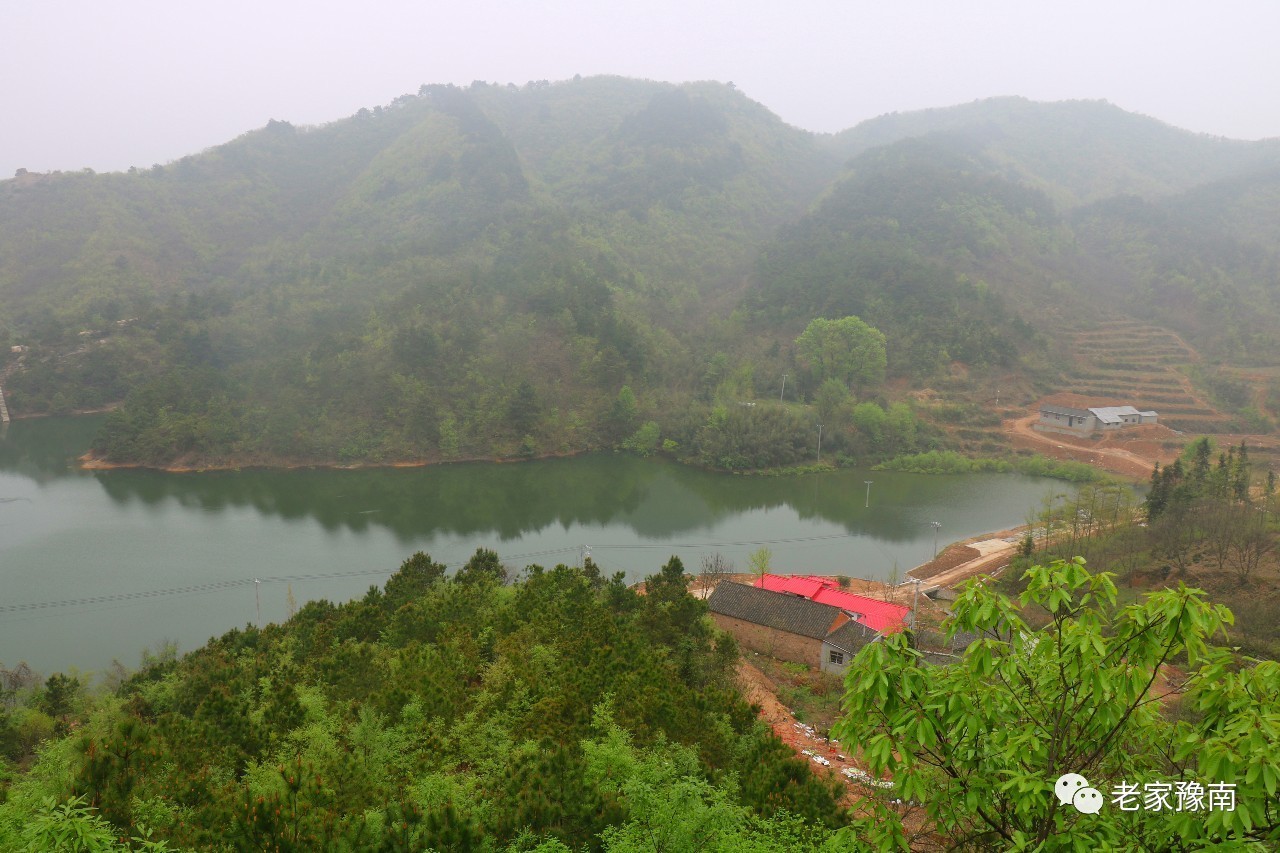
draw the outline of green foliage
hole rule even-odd
[[[490,549],[478,548],[476,552],[459,571],[457,578],[460,582],[468,583],[493,582],[500,584],[505,582],[508,577],[508,572],[502,564],[496,552]]]
[[[734,801],[734,784],[714,786],[701,775],[696,755],[678,744],[641,751],[634,747],[628,734],[614,723],[607,709],[596,710],[596,727],[601,736],[582,743],[588,780],[623,803],[630,820],[604,829],[601,837],[607,853],[634,853],[657,850],[696,850],[764,853],[834,849],[835,838],[821,828],[810,826],[783,813],[763,820]]]
[[[531,384],[526,380],[519,384],[508,405],[508,418],[513,430],[517,435],[524,436],[530,434],[536,427],[540,413],[540,405],[538,401],[536,392]]]
[[[772,379],[803,361],[848,383],[875,384],[881,375],[928,380],[998,370],[1050,380],[1062,320],[1092,317],[1100,304],[1172,327],[1211,357],[1258,360],[1275,354],[1275,178],[1271,148],[1195,138],[1097,104],[1041,105],[1004,101],[871,122],[842,139],[822,141],[789,126],[729,87],[598,78],[519,88],[430,86],[393,103],[305,133],[281,121],[166,167],[119,175],[51,174],[0,182],[0,320],[9,344],[30,348],[4,364],[10,407],[26,415],[122,405],[96,443],[94,452],[116,462],[186,466],[387,462],[529,455],[617,446],[650,418],[697,458],[686,420],[702,416],[699,406],[753,401],[765,370]],[[854,372],[814,349],[781,350],[811,318],[852,316],[885,334]],[[1268,426],[1238,374],[1205,369],[1202,382],[1247,425]],[[615,393],[631,387],[642,409],[614,411]],[[850,437],[852,457],[907,452],[863,449]],[[820,383],[803,378],[797,389],[811,396]]]
[[[642,456],[652,456],[658,449],[661,436],[658,424],[653,421],[647,421],[622,444],[623,449],[637,453]]]
[[[0,808],[0,846],[43,821],[44,798],[83,795],[57,823],[110,842],[147,833],[176,848],[313,850],[526,849],[554,841],[570,849],[605,849],[613,837],[620,846],[654,816],[649,807],[668,796],[692,810],[683,833],[711,826],[784,849],[792,836],[815,846],[844,823],[834,787],[813,777],[738,696],[734,683],[737,646],[712,628],[704,602],[689,595],[683,565],[674,557],[649,579],[642,597],[589,561],[581,568],[528,566],[524,581],[505,587],[506,571],[495,552],[480,548],[453,579],[425,553],[410,556],[385,586],[345,605],[310,602],[284,625],[230,632],[184,658],[158,664],[123,683],[120,699],[77,726],[74,736],[46,744],[31,768],[17,773]],[[596,744],[644,771],[639,778],[602,774]]]
[[[629,386],[623,385],[613,403],[610,412],[610,420],[615,430],[621,434],[625,434],[634,427],[638,412],[638,404],[635,394]]]
[[[893,470],[935,474],[950,474],[984,472],[1015,472],[1031,476],[1054,478],[1077,483],[1105,482],[1110,479],[1106,473],[1086,464],[1068,461],[1055,460],[1041,456],[1016,457],[1012,459],[984,458],[970,458],[954,451],[934,450],[928,452],[898,456],[874,466],[876,470]]]
[[[1216,466],[1211,461],[1217,444],[1209,437],[1204,436],[1188,444],[1178,460],[1161,470],[1158,463],[1152,473],[1151,484],[1145,503],[1149,520],[1156,521],[1169,512],[1182,517],[1196,503],[1250,504],[1253,473],[1246,443],[1242,441],[1239,447],[1230,447],[1226,453],[1219,453]]]
[[[751,573],[762,577],[771,571],[771,565],[772,553],[769,548],[763,546],[758,549],[749,555],[748,562],[750,567]]]
[[[853,398],[846,384],[837,379],[829,378],[824,380],[814,396],[814,404],[820,421],[830,428],[837,429],[852,417]]]
[[[461,441],[456,418],[450,413],[445,413],[439,423],[439,451],[445,459],[454,459],[460,454]]]
[[[161,841],[153,841],[146,837],[133,837],[132,844],[118,839],[118,832],[79,797],[60,803],[51,798],[46,800],[38,810],[29,816],[28,821],[18,837],[13,838],[5,845],[6,849],[31,851],[31,853],[111,853],[115,851],[141,850],[162,853],[173,849]],[[0,834],[0,842],[7,840]]]
[[[810,420],[792,409],[774,404],[761,403],[753,406],[716,407],[694,438],[698,460],[708,466],[733,470],[770,468],[791,465],[816,455],[817,428]]]
[[[797,354],[818,382],[834,379],[847,384],[852,383],[864,388],[876,386],[883,381],[886,363],[884,334],[868,325],[856,316],[849,316],[836,320],[819,318],[812,320],[796,341]]]
[[[709,355],[686,343],[707,318],[705,297],[748,267],[761,237],[809,204],[836,165],[810,138],[728,88],[705,84],[682,87],[609,78],[519,89],[435,87],[305,134],[281,122],[166,168],[125,175],[45,175],[0,185],[0,289],[5,335],[30,348],[4,383],[13,409],[27,414],[125,404],[95,445],[95,453],[117,462],[196,467],[272,463],[357,463],[525,455],[543,448],[572,451],[616,445],[641,426],[637,410],[610,419],[611,395],[627,384],[647,401],[652,389],[677,387],[668,412],[693,399],[679,381]]]
[[[1146,845],[1165,849],[1171,837],[1184,849],[1216,843],[1280,839],[1280,817],[1273,808],[1280,754],[1280,668],[1274,663],[1245,661],[1214,645],[1233,621],[1229,610],[1206,603],[1203,591],[1184,587],[1152,593],[1137,603],[1121,608],[1109,574],[1090,575],[1079,559],[1030,568],[1020,603],[1048,619],[1044,628],[1033,630],[1017,607],[985,585],[971,582],[954,605],[946,633],[973,632],[980,637],[953,666],[929,666],[904,634],[865,647],[846,674],[845,718],[834,731],[842,741],[860,743],[872,774],[892,774],[896,796],[924,802],[928,826],[961,849],[1115,849]],[[1237,786],[1236,811],[1192,812],[1123,811],[1109,804],[1096,816],[1060,806],[1052,786],[1065,772],[1078,772],[1103,792],[1122,781],[1233,781]],[[1166,720],[1151,696],[1160,667],[1178,658],[1186,662],[1188,691],[1180,700],[1198,710],[1195,722]],[[905,832],[897,813],[881,806],[857,825],[872,846],[901,843]]]

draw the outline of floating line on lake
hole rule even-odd
[[[382,569],[360,569],[319,574],[296,574],[223,580],[185,586],[106,594],[73,599],[0,605],[0,614],[23,614],[39,611],[117,603],[124,604],[174,596],[227,591],[259,583],[268,584],[334,580],[367,576],[380,576],[389,577],[395,573]],[[592,545],[589,550],[634,550],[716,548],[720,547],[783,544],[852,538],[857,534],[830,534],[830,535],[721,542],[620,545]],[[501,559],[505,562],[569,553],[580,552],[579,546],[553,549],[509,555]],[[455,569],[465,566],[466,560],[445,564],[446,568]]]
[[[365,576],[390,576],[395,573],[382,569],[372,570],[366,569],[318,574],[277,575],[268,577],[231,579],[190,585],[120,593],[106,593],[102,595],[52,601],[0,605],[0,614],[24,614],[38,611],[109,604],[127,604],[141,602],[151,599],[185,595],[227,591],[242,587],[249,587],[256,583],[268,584],[332,580]],[[513,560],[563,553],[575,553],[579,551],[577,546],[512,555],[506,559]],[[466,560],[445,564],[446,568],[455,569],[465,566]]]
[[[149,599],[227,591],[259,583],[268,584],[331,580],[367,576],[389,576],[395,573],[383,569],[369,570],[365,569],[319,574],[297,574],[223,580],[185,586],[117,593],[63,600],[0,605],[0,614],[23,614],[39,611],[106,604],[143,602]],[[640,550],[710,548],[736,546],[781,544],[850,538],[856,534],[831,534],[831,535],[725,542],[695,543],[676,543],[645,545],[592,545],[589,550]],[[509,555],[502,559],[506,562],[581,551],[580,547],[564,547],[540,551]],[[446,568],[455,569],[466,565],[466,560],[445,564]]]

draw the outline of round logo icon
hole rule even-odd
[[[1055,792],[1061,804],[1065,805],[1073,803],[1075,795],[1082,789],[1088,788],[1089,784],[1085,777],[1077,773],[1066,773],[1059,777],[1055,784]]]
[[[1089,814],[1096,814],[1101,810],[1104,801],[1101,792],[1092,787],[1083,787],[1077,791],[1072,801],[1073,805],[1082,813]]]

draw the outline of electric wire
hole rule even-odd
[[[102,605],[125,605],[153,599],[228,591],[257,583],[268,584],[326,581],[358,577],[389,576],[395,572],[380,569],[357,569],[326,573],[300,573],[252,578],[244,577],[172,587],[112,593],[62,600],[0,604],[0,616],[44,615],[44,611],[53,611],[77,607],[96,608]],[[677,550],[786,544],[854,538],[857,534],[844,533],[804,537],[794,537],[717,542],[616,545],[590,545],[591,550]],[[570,546],[503,556],[503,561],[519,561],[580,551],[580,546]],[[444,564],[451,569],[461,568],[466,561]]]
[[[389,576],[395,572],[380,568],[376,569],[361,569],[327,573],[279,575],[254,578],[239,578],[173,587],[117,593],[109,593],[72,599],[0,605],[0,615],[107,604],[132,603],[153,598],[164,598],[192,594],[201,594],[226,591],[242,587],[252,586],[256,582],[271,584],[311,581],[325,581],[347,578],[373,576]],[[524,559],[579,551],[576,546],[511,555],[508,560]],[[447,568],[454,569],[462,567],[467,561],[459,561],[445,564]]]

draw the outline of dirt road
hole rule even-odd
[[[1154,460],[1149,460],[1123,449],[1101,446],[1077,444],[1072,436],[1038,431],[1031,426],[1040,418],[1037,413],[1005,422],[1004,431],[1010,435],[1011,443],[1016,447],[1026,447],[1051,458],[1088,463],[1123,476],[1145,479],[1149,477],[1154,467]]]
[[[978,552],[979,556],[922,580],[921,585],[921,592],[941,587],[953,587],[962,581],[980,574],[990,574],[1008,563],[1018,547],[1016,542],[1006,542],[1002,539],[987,539],[976,542],[966,543],[968,547]]]
[[[809,762],[813,771],[839,781],[850,791],[849,805],[867,795],[871,788],[841,772],[848,769],[860,774],[865,772],[851,756],[843,752],[840,744],[825,737],[822,733],[798,721],[790,710],[779,701],[776,695],[776,687],[763,672],[746,660],[739,660],[738,679],[743,696],[751,703],[760,706],[760,717],[768,723],[778,737],[795,752],[798,758]]]

